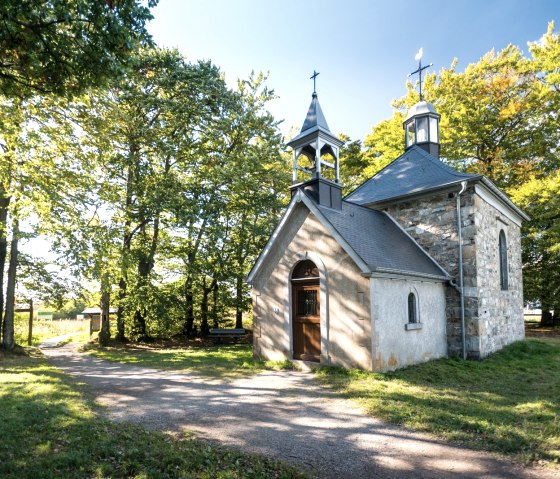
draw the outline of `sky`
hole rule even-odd
[[[210,60],[220,68],[230,86],[235,86],[237,79],[247,78],[252,71],[269,73],[267,84],[279,97],[270,104],[269,110],[279,120],[283,120],[281,127],[284,136],[294,127],[301,128],[311,99],[313,83],[310,77],[317,70],[317,94],[331,131],[335,134],[345,133],[353,140],[363,140],[377,122],[392,116],[391,101],[405,94],[407,75],[419,66],[414,58],[420,47],[424,50],[423,64],[434,63],[431,72],[449,67],[454,58],[458,58],[458,70],[462,72],[469,63],[477,62],[490,49],[500,50],[510,43],[518,46],[528,55],[527,41],[536,41],[544,34],[550,21],[556,20],[556,30],[560,30],[560,0],[406,0],[160,0],[148,29],[158,46],[175,47],[190,61]]]

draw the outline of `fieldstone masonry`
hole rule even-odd
[[[519,227],[475,193],[475,187],[471,186],[461,196],[461,215],[463,254],[464,296],[467,356],[471,358],[482,358],[510,343],[524,338],[524,327],[522,309],[521,252]],[[458,188],[453,191],[442,191],[427,197],[415,198],[382,206],[455,280],[459,282],[456,198]],[[447,339],[449,355],[459,355],[461,351],[460,298],[456,289],[448,285],[446,293]],[[507,237],[508,253],[509,287],[506,292],[500,289],[499,255],[498,237],[501,228]]]

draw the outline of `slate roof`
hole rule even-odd
[[[299,139],[317,131],[322,131],[332,136],[319,102],[317,94],[313,94],[312,100],[310,105],[300,133],[289,142],[288,145],[295,142]]]
[[[413,194],[454,184],[463,181],[481,179],[482,175],[477,175],[458,172],[438,159],[432,156],[417,146],[414,146],[370,179],[364,183],[346,197],[345,200],[362,205],[366,205]]]
[[[318,209],[332,226],[362,260],[367,264],[371,271],[383,271],[398,272],[440,277],[444,279],[448,276],[423,249],[404,232],[386,213],[374,210],[345,201],[343,201],[341,211],[315,204]]]

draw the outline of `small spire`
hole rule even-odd
[[[316,87],[316,77],[321,73],[314,71],[314,72],[310,79],[313,79],[314,86],[313,91],[312,97],[315,98],[317,98]]]
[[[415,56],[415,60],[419,60],[419,64],[418,69],[411,73],[406,76],[409,77],[417,73],[419,74],[419,98],[421,102],[423,100],[422,93],[422,71],[434,65],[431,62],[430,64],[423,67],[422,68],[421,60],[423,53],[423,48],[421,48]]]

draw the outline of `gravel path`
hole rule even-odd
[[[227,381],[198,377],[192,374],[158,370],[108,362],[74,351],[75,345],[70,344],[57,348],[43,348],[44,352],[56,366],[90,385],[100,403],[107,406],[107,413],[112,420],[139,422],[152,429],[193,431],[197,437],[213,440],[225,445],[278,458],[309,471],[318,478],[350,478],[354,479],[385,478],[403,479],[410,478],[489,478],[559,478],[560,474],[549,471],[524,469],[492,455],[451,446],[427,435],[413,432],[366,416],[349,401],[334,397],[333,393],[319,386],[311,373],[286,371],[262,372],[251,377]]]

